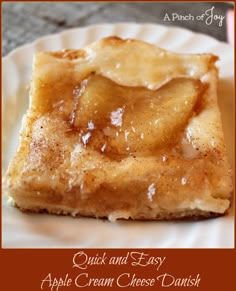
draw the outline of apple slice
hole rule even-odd
[[[111,143],[112,147],[116,148],[119,153],[132,152],[148,152],[167,145],[172,142],[174,138],[187,122],[192,112],[202,88],[202,84],[199,80],[180,78],[178,78],[171,81],[156,91],[145,95],[145,91],[143,91],[143,98],[134,99],[132,106],[127,106],[123,115],[122,129],[118,137],[111,139]]]
[[[198,80],[187,78],[177,78],[172,80],[158,90],[151,90],[141,87],[128,87],[119,85],[104,77],[97,75],[91,75],[89,78],[83,81],[78,95],[78,99],[73,114],[73,125],[77,128],[82,130],[85,135],[89,133],[89,141],[86,140],[86,145],[107,152],[124,155],[136,152],[149,152],[167,145],[172,142],[176,134],[183,128],[192,112],[199,95],[202,90],[202,83]]]
[[[124,94],[121,94],[120,86],[113,82],[108,79],[98,75],[92,75],[87,79],[82,82],[80,87],[75,95],[75,108],[73,114],[72,113],[73,118],[72,123],[76,128],[85,129],[100,129],[106,126],[110,121],[110,116],[112,112],[119,108],[122,108],[126,101]]]

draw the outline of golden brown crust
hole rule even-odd
[[[232,190],[231,172],[227,161],[216,91],[218,73],[214,63],[218,57],[211,55],[177,55],[136,40],[122,40],[113,36],[80,50],[66,50],[62,52],[40,53],[35,57],[30,107],[23,123],[20,146],[17,153],[9,167],[6,178],[7,193],[14,199],[19,208],[37,212],[45,209],[50,213],[59,213],[99,217],[108,217],[111,221],[118,218],[145,219],[169,219],[187,217],[208,217],[225,214],[230,204],[230,194]],[[164,144],[151,152],[131,152],[115,155],[111,145],[110,155],[84,141],[88,131],[71,124],[72,115],[76,108],[74,103],[81,91],[80,84],[93,72],[125,88],[142,87],[153,92],[160,90],[174,78],[195,78],[207,88],[196,104],[185,126],[178,130],[172,144]],[[127,58],[126,52],[133,51],[135,60]],[[92,140],[98,138],[94,131],[90,131]],[[155,62],[160,64],[159,69],[154,66]],[[146,67],[147,71],[139,69]],[[167,70],[167,63],[171,69]]]
[[[180,212],[174,213],[162,212],[164,213],[159,213],[155,216],[151,218],[143,215],[132,217],[125,216],[123,217],[118,214],[116,217],[110,218],[111,221],[115,221],[119,219],[124,220],[130,219],[131,220],[149,221],[162,220],[160,221],[177,220],[185,221],[192,220],[199,220],[219,217],[224,215],[227,213],[219,213],[207,212],[199,210],[187,210]],[[38,207],[29,207],[25,208],[19,207],[16,204],[15,207],[19,208],[22,212],[29,213],[45,213],[57,215],[65,215],[65,216],[69,215],[75,217],[88,217],[99,218],[104,219],[109,218],[109,214],[103,214],[102,216],[96,215],[94,213],[75,213],[74,209],[64,209],[64,211],[62,206],[58,209],[54,207],[48,207],[42,206],[42,208]]]
[[[86,52],[82,50],[78,50],[66,49],[65,50],[53,52],[48,52],[48,54],[59,59],[72,60],[74,60],[80,58],[85,58],[86,56]]]

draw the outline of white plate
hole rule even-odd
[[[76,218],[34,214],[24,214],[7,204],[5,196],[3,194],[3,229],[2,242],[4,248],[91,248],[201,248],[232,248],[234,244],[234,224],[233,211],[227,216],[219,218],[195,222],[150,222],[120,221],[116,223],[88,218]],[[22,116],[28,105],[28,91],[30,79],[32,59],[34,52],[41,50],[59,50],[65,48],[79,48],[108,35],[116,35],[125,38],[129,37],[144,40],[166,49],[186,53],[196,53],[211,52],[220,56],[219,65],[220,69],[219,98],[228,151],[231,162],[233,161],[233,88],[234,81],[233,68],[233,48],[210,37],[179,28],[148,24],[120,23],[122,24],[106,24],[74,29],[42,38],[31,44],[18,48],[3,59],[3,78],[2,82],[3,88],[3,172],[4,172],[17,147],[19,130]]]

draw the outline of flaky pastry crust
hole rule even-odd
[[[140,41],[131,39],[125,40],[115,37],[103,39],[80,50],[67,50],[59,52],[41,52],[35,55],[30,97],[30,106],[23,120],[19,148],[7,171],[5,185],[9,195],[20,209],[36,212],[46,211],[50,213],[102,217],[107,217],[111,220],[122,218],[153,220],[158,219],[176,219],[190,217],[206,217],[224,215],[229,207],[232,188],[231,173],[227,158],[219,109],[217,102],[217,93],[218,71],[215,65],[217,57],[211,54],[179,55]],[[133,146],[132,150],[118,149],[117,142],[106,135],[104,128],[99,128],[101,135],[97,135],[98,129],[79,127],[83,113],[78,114],[80,98],[85,98],[81,89],[81,83],[95,75],[108,80],[120,92],[126,92],[126,88],[144,88],[152,93],[161,90],[173,80],[192,79],[201,83],[201,90],[197,94],[187,119],[177,127],[172,137],[172,130],[164,141],[146,152],[140,147]],[[107,141],[105,150],[104,144],[98,150],[96,136]],[[90,90],[93,83],[86,81],[83,91]],[[114,124],[108,129],[121,130],[118,125]],[[137,143],[142,144],[142,136],[137,139]],[[78,119],[78,127],[75,123],[75,115]],[[170,119],[169,124],[175,124]]]

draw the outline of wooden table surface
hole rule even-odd
[[[226,41],[226,18],[222,19],[222,24],[220,27],[220,20],[214,20],[210,23],[206,24],[206,18],[210,16],[212,11],[215,18],[217,16],[225,17],[227,11],[230,7],[229,3],[206,2],[192,3],[188,2],[186,3],[174,2],[170,3],[158,2],[154,3],[142,2],[120,2],[116,3],[112,2],[69,2],[50,2],[46,3],[40,2],[29,3],[25,2],[6,2],[2,4],[3,22],[3,29],[2,52],[4,56],[12,50],[19,46],[33,41],[40,37],[45,35],[62,31],[69,28],[86,26],[91,24],[102,23],[128,22],[149,23],[154,23],[184,27],[196,32],[204,33],[212,36],[221,41]],[[195,19],[205,13],[209,14],[204,16],[204,20],[197,20]],[[166,12],[171,20],[164,20]],[[182,16],[186,16],[184,21],[179,18]],[[190,19],[190,13],[194,18],[194,20]],[[208,22],[212,19],[208,18]]]

